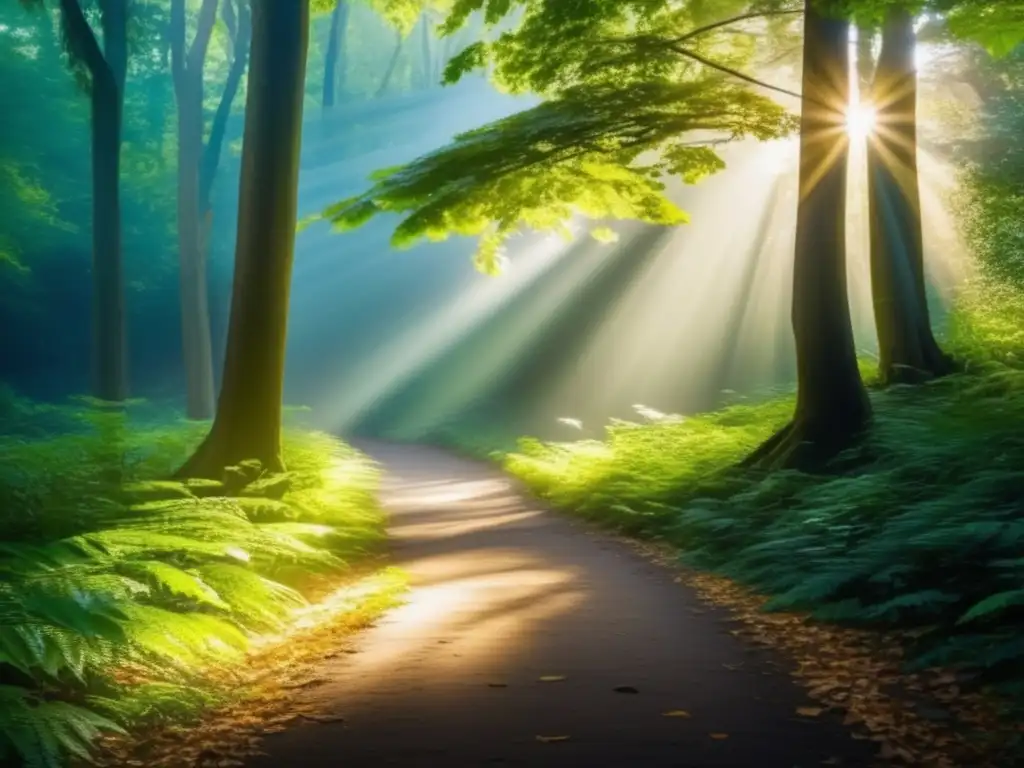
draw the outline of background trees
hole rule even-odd
[[[210,193],[220,160],[227,119],[247,63],[250,28],[248,0],[224,0],[221,11],[228,38],[230,65],[208,140],[204,142],[204,78],[207,52],[218,11],[218,0],[204,0],[199,10],[192,43],[186,41],[186,0],[172,0],[169,27],[172,69],[178,112],[178,231],[183,353],[187,387],[186,412],[191,419],[212,419],[215,404],[212,341],[208,287],[208,254],[212,214]]]
[[[92,391],[98,399],[120,402],[127,394],[127,340],[122,249],[120,178],[124,92],[128,61],[127,24],[130,0],[102,0],[98,6],[103,42],[90,25],[79,0],[60,0],[58,4],[60,22],[73,74],[90,96],[91,105],[93,330]],[[28,0],[30,5],[42,5],[41,0]]]

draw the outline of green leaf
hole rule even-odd
[[[1024,589],[1005,591],[993,594],[975,604],[958,619],[957,623],[962,624],[974,621],[981,618],[985,618],[1001,612],[1010,607],[1024,604]]]

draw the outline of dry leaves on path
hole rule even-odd
[[[1007,759],[987,747],[1016,732],[1016,727],[1001,720],[994,702],[979,694],[965,693],[958,684],[958,675],[948,670],[933,670],[911,675],[902,670],[903,654],[898,635],[854,630],[809,621],[805,615],[790,613],[766,613],[762,609],[766,599],[722,577],[686,570],[678,564],[678,551],[670,546],[616,537],[646,558],[677,573],[673,580],[695,592],[707,604],[727,608],[743,627],[731,632],[747,643],[780,651],[797,665],[789,674],[823,707],[801,707],[796,714],[812,718],[832,709],[845,715],[844,723],[853,729],[854,736],[879,742],[881,756],[892,763],[939,768],[1007,768]]]

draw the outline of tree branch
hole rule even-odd
[[[203,0],[198,16],[197,29],[196,34],[189,51],[186,67],[189,73],[201,78],[207,51],[212,32],[216,19],[218,0]]]
[[[791,96],[799,99],[803,98],[802,94],[761,81],[732,68],[718,63],[690,50],[674,44],[665,46],[681,55],[704,65],[754,85],[776,92]]]
[[[168,36],[170,44],[172,78],[176,89],[180,89],[185,73],[185,0],[171,0],[170,17],[168,28]]]
[[[78,0],[60,0],[60,6],[64,28],[72,54],[84,63],[93,79],[102,76],[113,77],[113,73],[110,68],[99,45],[97,38],[84,15]]]
[[[203,215],[209,210],[213,182],[220,160],[228,120],[230,116],[232,105],[240,85],[248,60],[250,37],[250,20],[248,0],[240,0],[232,43],[234,55],[219,103],[211,125],[210,135],[204,150],[199,172],[200,180],[199,206]]]
[[[696,37],[732,24],[747,20],[772,16],[790,15],[803,14],[803,8],[782,10],[754,12],[740,15],[695,29],[677,38],[670,39],[669,42],[676,43],[682,43],[690,40]]]

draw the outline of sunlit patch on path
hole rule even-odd
[[[647,561],[626,546],[541,509],[492,468],[425,448],[369,445],[367,449],[383,461],[390,474],[383,493],[392,514],[394,563],[408,572],[413,583],[407,602],[357,639],[354,651],[324,662],[319,685],[296,694],[323,716],[266,738],[267,756],[250,761],[252,768],[268,766],[620,766],[624,768],[828,765],[870,766],[873,744],[854,740],[828,712],[816,718],[799,717],[798,709],[814,706],[783,672],[780,660],[733,637],[727,614],[708,608],[674,582],[671,572]]]

